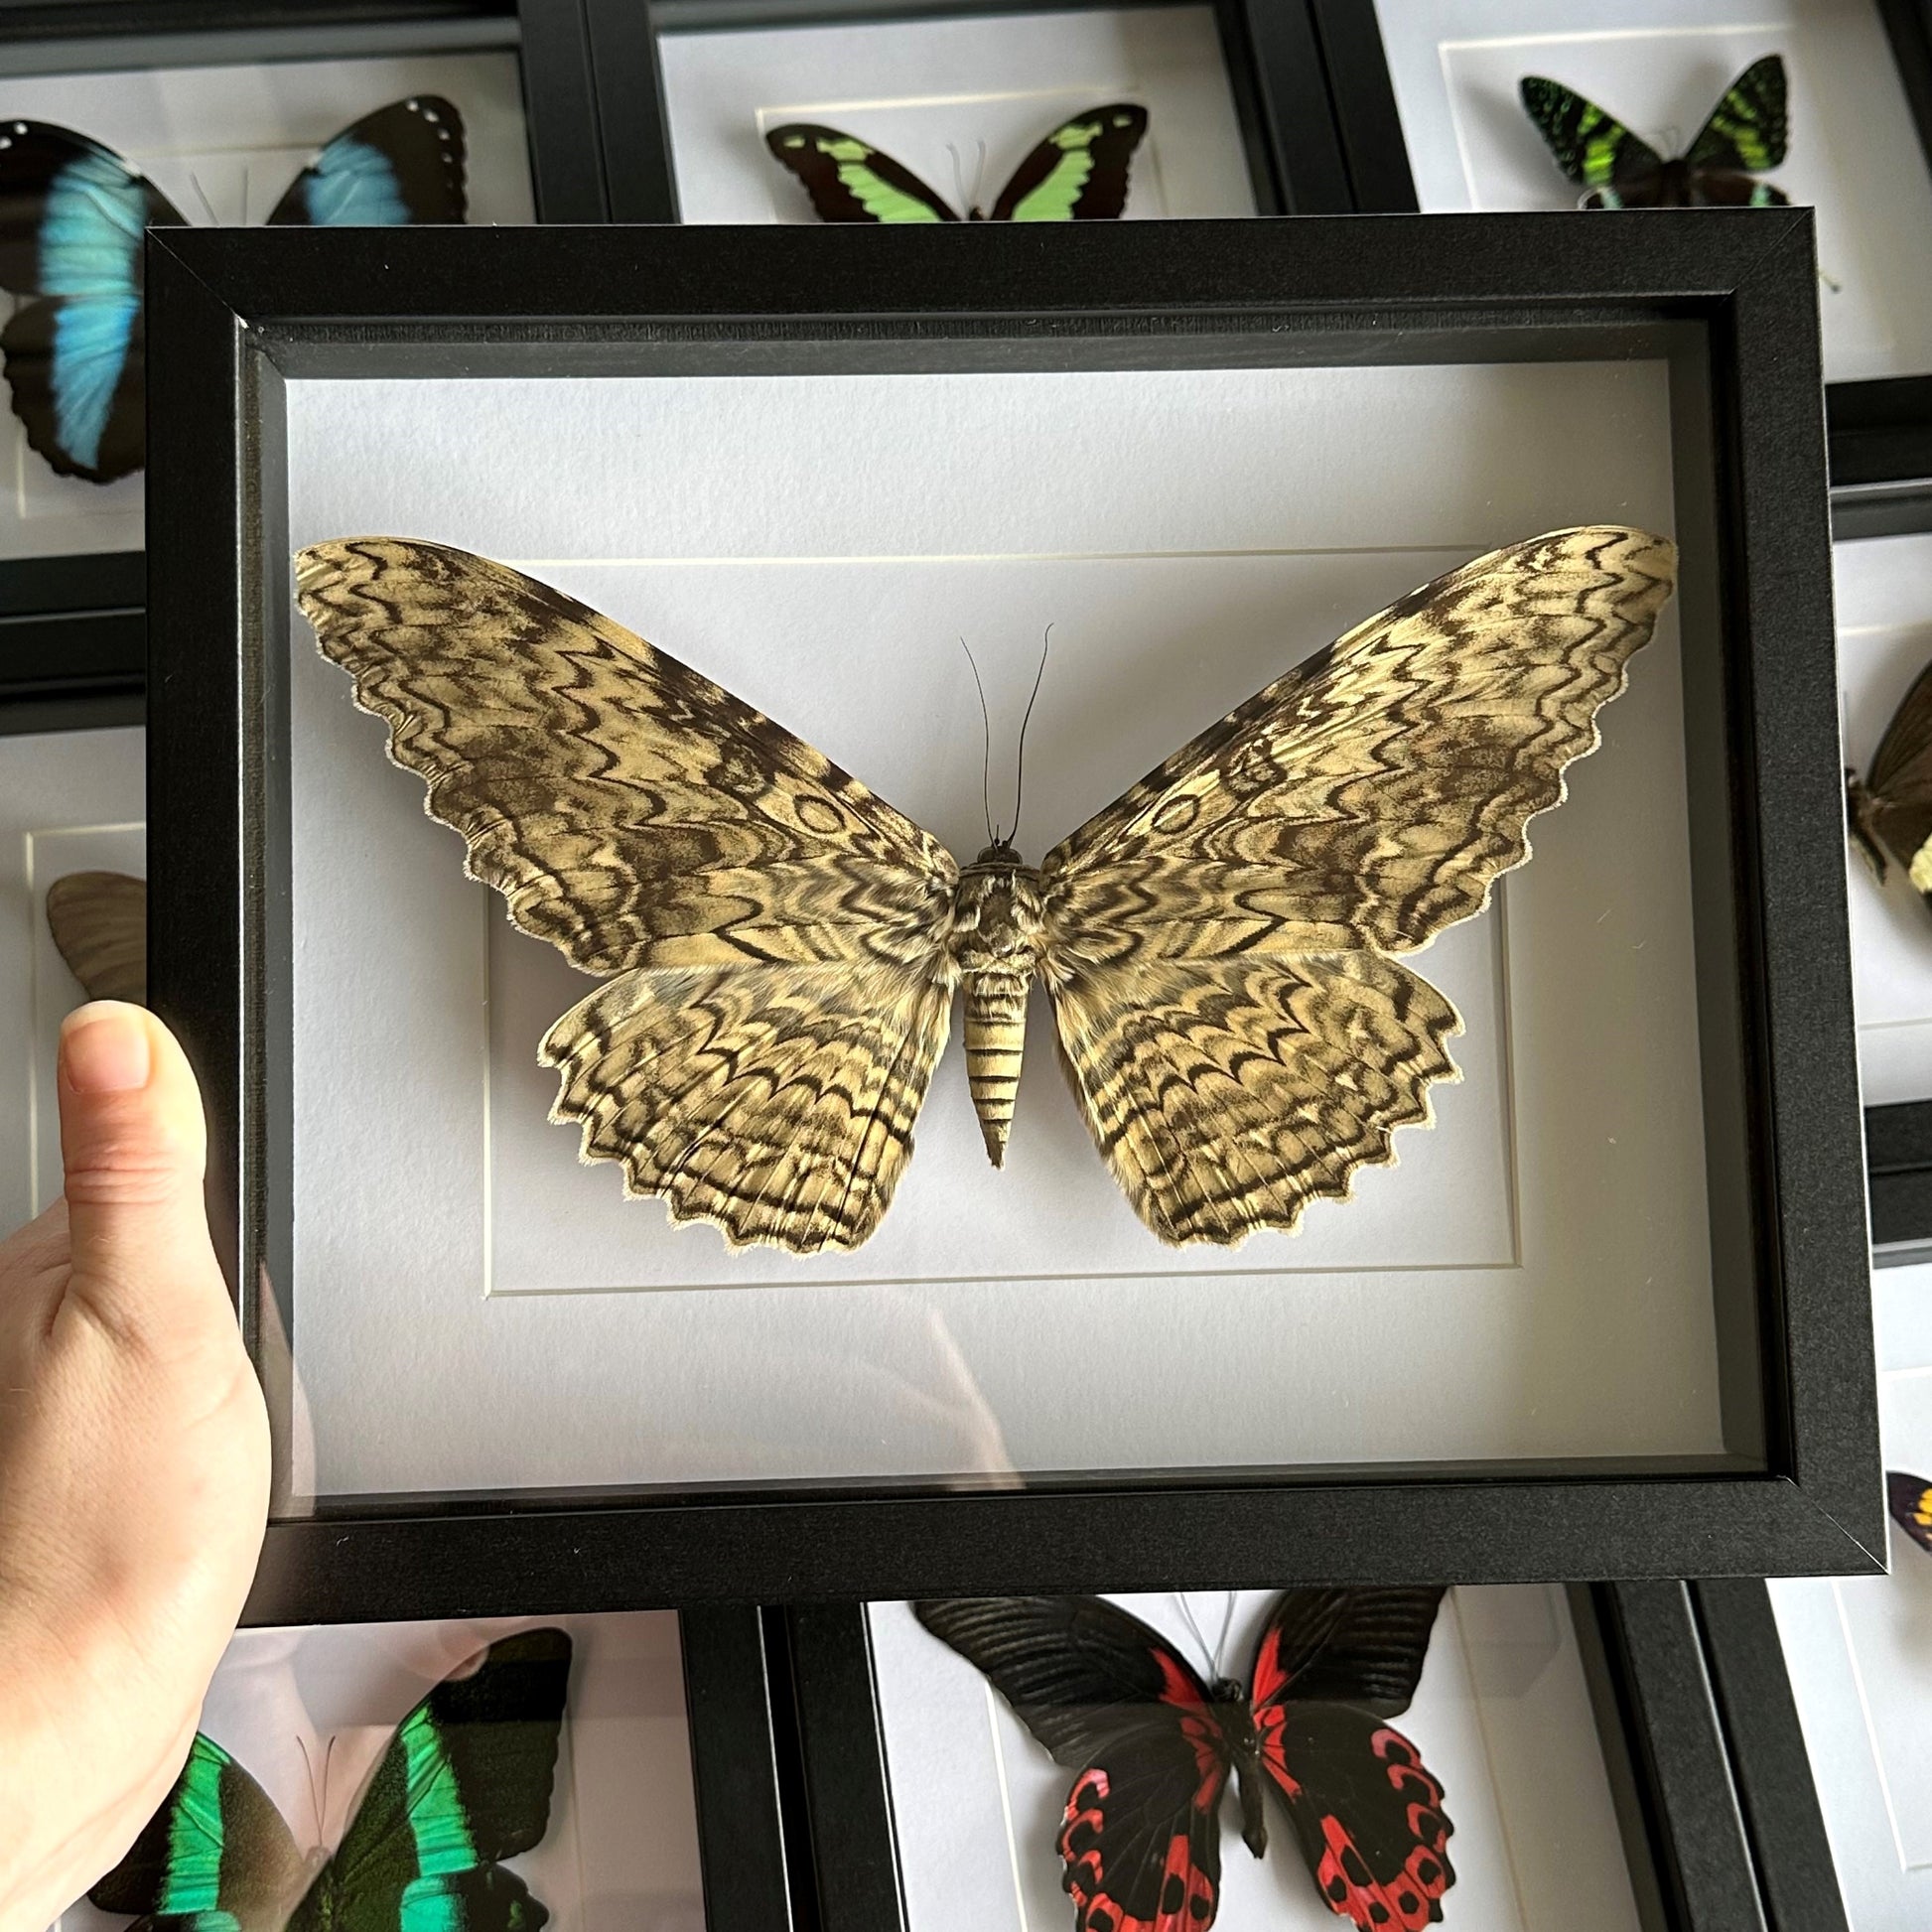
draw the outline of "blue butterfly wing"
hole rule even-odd
[[[182,225],[182,216],[152,184],[110,150],[70,130],[41,122],[0,123],[0,283],[19,304],[0,339],[13,405],[33,446],[58,472],[104,483],[141,468],[145,458],[142,294],[143,231],[147,225]]]
[[[454,105],[440,96],[423,95],[390,104],[355,122],[325,146],[287,191],[268,217],[270,225],[376,226],[461,223],[467,215],[466,147],[463,120]]]

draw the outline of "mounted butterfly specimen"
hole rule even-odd
[[[1787,149],[1786,73],[1781,56],[1770,54],[1753,63],[1730,84],[1685,153],[1668,160],[1598,105],[1555,80],[1531,74],[1520,81],[1521,99],[1566,176],[1586,190],[1581,206],[1593,208],[1725,206],[1757,207],[1786,205],[1785,193],[1756,177],[1783,164]]]
[[[986,1675],[1039,1744],[1074,1774],[1057,1842],[1078,1932],[1207,1932],[1219,1904],[1221,1800],[1235,1786],[1244,1842],[1257,1859],[1269,1848],[1271,1795],[1330,1911],[1364,1929],[1413,1932],[1443,1918],[1442,1897],[1453,1882],[1442,1789],[1412,1742],[1388,1724],[1412,1703],[1444,1589],[1430,1587],[1291,1589],[1271,1610],[1247,1684],[1198,1676],[1177,1650],[1137,1617],[1097,1596],[985,1598],[915,1602],[917,1620]]]
[[[465,837],[468,872],[503,894],[512,921],[603,981],[549,1030],[539,1055],[562,1076],[552,1118],[581,1122],[583,1158],[621,1162],[628,1193],[665,1197],[670,1216],[797,1252],[856,1248],[878,1228],[912,1148],[912,1129],[963,988],[967,1076],[990,1160],[1001,1166],[1014,1114],[1031,983],[1043,981],[1080,1116],[1138,1215],[1162,1241],[1236,1244],[1259,1228],[1293,1229],[1310,1199],[1346,1197],[1357,1167],[1391,1162],[1394,1130],[1430,1120],[1429,1084],[1455,1072],[1444,1042],[1461,1024],[1449,999],[1398,959],[1483,907],[1496,878],[1528,857],[1527,821],[1564,797],[1566,766],[1597,746],[1596,720],[1675,586],[1672,544],[1634,529],[1599,526],[1557,532],[1484,556],[1406,597],[1258,692],[1032,866],[999,834],[969,865],[800,739],[611,620],[506,566],[440,545],[377,536],[321,544],[298,556],[298,595],[324,653],[353,678],[355,701],[389,725],[391,758],[426,780],[428,811]]]
[[[145,1004],[147,952],[146,931],[147,890],[145,881],[117,872],[91,871],[65,875],[49,884],[45,907],[52,935],[68,966],[90,1000],[109,999]]]
[[[966,220],[1051,221],[1119,218],[1127,199],[1130,163],[1149,126],[1146,108],[1118,101],[1075,116],[1054,129],[1027,155],[995,201],[990,215],[971,206]],[[933,189],[889,155],[854,136],[823,125],[789,122],[766,132],[768,149],[804,186],[821,220],[930,223],[962,218]]]
[[[1889,1514],[1922,1549],[1932,1552],[1932,1485],[1924,1477],[1900,1471],[1886,1471],[1886,1485]]]
[[[34,449],[60,474],[103,484],[138,471],[145,463],[143,232],[147,226],[185,226],[184,217],[156,187],[122,158],[84,135],[50,123],[0,121],[0,285],[18,300],[0,341],[13,406]],[[464,129],[458,110],[442,97],[423,95],[392,103],[355,122],[321,149],[269,212],[269,225],[373,226],[462,222],[466,211]]]
[[[1849,766],[1845,774],[1849,830],[1881,885],[1887,880],[1891,860],[1903,868],[1914,890],[1932,899],[1932,667],[1931,663],[1920,672],[1892,716],[1863,780]]]
[[[570,1664],[571,1639],[557,1628],[518,1632],[491,1645],[475,1674],[445,1680],[406,1716],[380,1759],[336,1854],[301,1855],[283,1818],[255,1780],[220,1746],[198,1732],[178,1783],[120,1864],[90,1890],[89,1900],[104,1911],[139,1915],[141,1932],[535,1932],[550,1912],[500,1861],[531,1851],[545,1834]]]

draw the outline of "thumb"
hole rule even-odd
[[[105,1000],[85,1005],[67,1017],[61,1035],[59,1099],[71,1262],[70,1292],[83,1296],[115,1326],[170,1327],[185,1299],[201,1304],[220,1282],[207,1231],[203,1190],[207,1133],[199,1090],[185,1055],[167,1027],[141,1007]]]

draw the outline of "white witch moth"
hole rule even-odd
[[[1484,905],[1495,878],[1528,857],[1527,821],[1563,799],[1565,766],[1597,746],[1596,721],[1675,585],[1670,542],[1630,528],[1593,526],[1550,533],[1476,559],[1407,597],[1304,661],[1188,744],[1033,866],[998,837],[968,866],[828,759],[717,685],[589,608],[504,565],[432,543],[373,536],[319,544],[299,555],[299,598],[326,654],[352,676],[356,703],[388,724],[392,758],[427,781],[427,810],[466,839],[468,871],[504,895],[511,919],[602,982],[549,1029],[540,1056],[562,1075],[553,1117],[581,1123],[584,1158],[620,1162],[629,1193],[664,1197],[673,1221],[713,1221],[731,1240],[807,1252],[858,1247],[877,1229],[912,1149],[912,1129],[962,992],[969,1081],[990,1157],[1001,1164],[1020,1078],[1026,1003],[1036,979],[1051,1001],[1063,1062],[1094,1143],[1144,1223],[1164,1241],[1235,1244],[1259,1228],[1293,1229],[1309,1200],[1346,1197],[1356,1168],[1391,1162],[1394,1131],[1429,1119],[1428,1085],[1456,1072],[1444,1041],[1461,1026],[1450,1001],[1400,960]]]

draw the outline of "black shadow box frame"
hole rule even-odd
[[[1343,158],[1360,212],[1414,212],[1419,205],[1377,18],[1376,0],[1309,0],[1323,55]],[[1932,371],[1834,383],[1827,387],[1829,469],[1833,484],[1859,484],[1900,476],[1932,477]],[[1932,168],[1932,0],[1875,0],[1928,168]]]
[[[791,227],[355,232],[158,231],[149,237],[150,324],[172,375],[153,403],[151,779],[154,1003],[189,1044],[211,1114],[211,1221],[232,1283],[282,1282],[289,1221],[287,761],[276,705],[291,623],[282,439],[285,376],[638,371],[666,341],[681,359],[725,345],[734,366],[925,366],[964,353],[979,367],[1072,366],[1227,358],[1230,330],[1273,359],[1424,358],[1416,343],[1467,342],[1472,317],[1491,355],[1600,351],[1606,330],[1693,325],[1673,334],[1685,607],[1726,645],[1696,656],[1703,737],[1690,754],[1694,866],[1705,866],[1698,936],[1721,1357],[1732,1452],[1708,1457],[1101,1474],[973,1492],[911,1483],[377,1496],[272,1525],[249,1614],[277,1622],[738,1600],[1216,1586],[1264,1567],[1283,1583],[1430,1574],[1476,1582],[1875,1570],[1884,1546],[1838,802],[1837,721],[1809,213],[1754,210],[1593,224],[1547,216],[1093,224],[1056,233],[1051,251],[1014,226],[899,231],[888,262],[871,230]]]
[[[1770,1610],[1760,1582],[1708,1586],[1656,1583],[1569,1586],[1568,1599],[1643,1932],[1848,1932],[1800,1738],[1790,1758],[1797,1721],[1772,1628],[1767,1659],[1755,1628],[1722,1622],[1719,1648],[1707,1656],[1702,1596],[1716,1587],[1721,1615],[1735,1601],[1722,1592],[1755,1592],[1767,1620]],[[906,1932],[907,1921],[869,1621],[861,1604],[794,1605],[784,1618],[797,1711],[812,1873],[823,1923],[856,1932]],[[1763,1703],[1733,1715],[1730,1700],[1754,1697]],[[1453,1892],[1443,1903],[1446,1924],[1457,1923]],[[1750,1756],[1744,1766],[1730,1755],[1740,1737]],[[1764,1847],[1760,1833],[1787,1833],[1786,1842]]]
[[[656,42],[658,34],[984,16],[1113,5],[1113,0],[587,0],[600,84],[607,96],[602,125],[613,189],[613,220],[665,221],[679,219],[676,184]],[[1342,213],[1354,207],[1329,105],[1323,65],[1308,0],[1211,0],[1259,214]]]
[[[1922,1099],[1867,1106],[1863,1112],[1870,1237],[1877,1264],[1915,1263],[1932,1254],[1932,1095]],[[1857,485],[1835,487],[1831,495],[1834,538],[1843,541],[1932,531],[1932,483],[1908,475],[1897,478],[1869,477]]]
[[[600,138],[586,0],[259,0],[237,5],[221,0],[0,0],[0,78],[33,73],[337,58],[399,52],[518,50],[533,190],[539,220],[582,223],[608,220],[611,197]],[[146,565],[141,551],[42,557],[0,562],[0,686],[57,706],[82,696],[139,698],[145,674]]]
[[[1851,1932],[1769,1593],[1761,1580],[1731,1579],[1693,1583],[1688,1587],[1729,1760],[1731,1781],[1754,1853],[1758,1886],[1768,1932]]]

